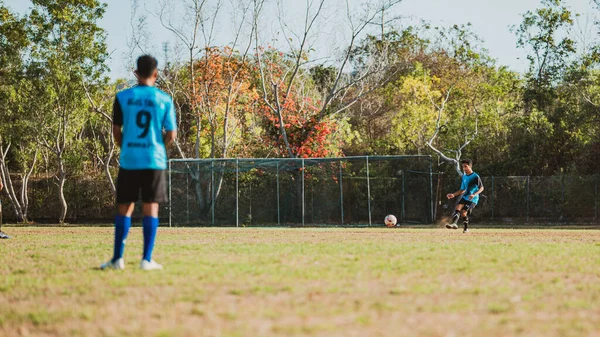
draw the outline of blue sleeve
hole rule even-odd
[[[172,99],[168,101],[168,105],[166,108],[167,110],[165,118],[164,127],[166,131],[175,131],[177,128],[176,120],[176,116],[174,106]]]

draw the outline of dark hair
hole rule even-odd
[[[137,69],[136,71],[138,75],[143,78],[150,78],[158,66],[158,61],[153,56],[149,55],[141,55],[137,60]]]
[[[473,161],[470,159],[463,159],[462,161],[461,159],[461,164],[469,164],[467,165],[471,166],[473,165]]]

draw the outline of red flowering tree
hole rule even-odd
[[[308,73],[303,72],[297,77],[301,78],[294,83],[284,92],[278,89],[286,82],[290,81],[285,71],[291,61],[291,55],[287,55],[268,46],[266,51],[262,50],[261,61],[262,71],[267,72],[271,82],[271,90],[265,90],[261,99],[257,102],[258,110],[264,121],[264,140],[278,151],[278,155],[303,158],[324,157],[341,154],[339,144],[334,144],[336,127],[336,123],[330,118],[320,118],[320,108],[321,102],[313,97],[319,95]]]
[[[303,20],[304,26],[302,31],[292,31],[285,17],[280,15],[281,31],[288,44],[289,50],[284,53],[270,46],[265,48],[259,44],[259,20],[262,4],[254,8],[254,25],[256,70],[258,74],[258,89],[260,96],[261,111],[270,122],[268,134],[281,153],[291,157],[313,157],[331,155],[331,144],[336,135],[337,119],[362,97],[381,87],[393,72],[388,71],[393,63],[386,43],[382,43],[376,48],[365,50],[357,45],[372,24],[379,22],[386,12],[401,0],[364,1],[357,11],[347,4],[345,22],[349,27],[347,44],[340,47],[342,51],[337,59],[324,61],[335,66],[316,65],[311,54],[315,31],[319,25],[323,23],[327,15],[325,0],[308,3]],[[311,75],[313,68],[318,70]],[[283,3],[277,2],[280,7]]]
[[[292,157],[306,158],[317,157],[326,157],[332,155],[339,155],[339,147],[332,147],[335,128],[335,123],[328,119],[324,120],[317,120],[319,110],[312,102],[311,98],[305,97],[296,97],[292,94],[287,97],[281,97],[281,114],[286,119],[280,119],[278,114],[276,114],[264,104],[260,104],[260,111],[265,121],[265,141],[278,150],[278,155],[286,155],[287,150],[284,140],[284,136],[283,129],[287,138],[287,142]]]

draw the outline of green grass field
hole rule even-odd
[[[132,228],[126,251],[126,271],[101,271],[96,268],[111,256],[113,228],[28,228],[6,227],[13,239],[0,241],[0,336],[458,336],[600,336],[600,230],[539,230],[475,229],[469,234],[441,229],[205,229],[160,228],[154,258],[165,266],[164,271],[144,272],[138,269],[142,246],[141,228]]]

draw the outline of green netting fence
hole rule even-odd
[[[505,223],[560,223],[597,224],[600,220],[599,216],[600,196],[599,192],[600,175],[558,175],[554,176],[494,176],[482,177],[485,189],[473,217],[478,221]],[[460,178],[454,173],[444,175],[436,175],[434,184],[437,188],[435,209],[437,218],[448,214],[454,206],[454,200],[450,201],[443,199],[446,193],[458,190],[460,183]]]
[[[446,193],[456,191],[460,185],[460,179],[454,171],[443,174],[433,172],[430,179],[430,157],[368,157],[368,175],[365,156],[338,159],[306,159],[302,171],[302,160],[276,159],[236,159],[208,161],[171,161],[171,203],[162,206],[160,223],[182,226],[303,226],[327,225],[332,226],[382,226],[382,219],[388,213],[395,214],[402,224],[429,224],[451,213],[455,200],[445,200]],[[600,175],[584,175],[566,174],[550,176],[481,176],[486,190],[472,218],[474,223],[481,222],[525,226],[529,224],[600,224]],[[64,193],[68,203],[67,223],[111,223],[114,215],[114,197],[104,175],[68,178]],[[29,219],[38,222],[55,223],[60,213],[56,181],[52,177],[39,176],[30,178],[28,191],[29,203]],[[5,189],[0,193],[4,223],[17,222],[15,213]],[[15,190],[20,190],[20,175],[12,175]],[[140,223],[141,205],[137,206],[135,223]],[[212,200],[212,185],[215,194]]]
[[[396,214],[400,222],[426,224],[434,221],[434,194],[431,156],[397,156],[365,157],[293,159],[234,159],[170,160],[169,183],[170,202],[168,206],[169,224],[176,226],[380,226],[388,213]]]

